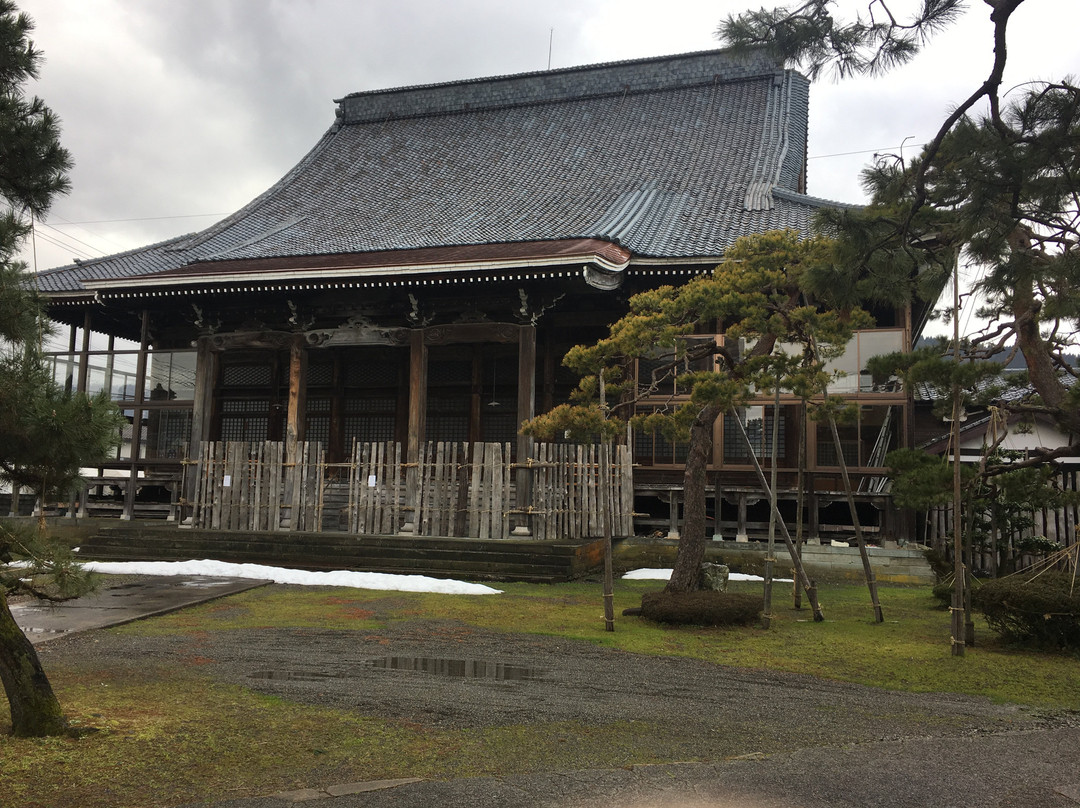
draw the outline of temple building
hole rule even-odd
[[[279,182],[235,213],[201,232],[38,274],[53,319],[70,327],[67,349],[55,355],[57,376],[83,391],[109,390],[132,424],[115,458],[97,471],[96,484],[115,479],[120,512],[131,518],[141,489],[165,488],[175,518],[213,522],[200,508],[232,481],[223,445],[276,445],[290,469],[317,450],[319,479],[306,483],[314,492],[329,479],[361,481],[334,508],[353,509],[364,487],[382,487],[396,461],[404,481],[441,447],[504,446],[494,461],[507,467],[503,525],[524,535],[551,536],[529,524],[540,485],[528,468],[541,462],[533,442],[517,432],[522,422],[565,401],[577,381],[560,363],[568,347],[602,337],[638,291],[708,273],[738,236],[787,227],[806,232],[817,209],[834,204],[807,195],[808,79],[759,53],[742,56],[714,51],[352,94],[336,101],[336,117],[320,140]],[[887,534],[893,522],[880,468],[886,449],[909,444],[908,397],[897,388],[877,388],[863,371],[868,356],[909,347],[919,311],[875,311],[877,327],[859,333],[837,367],[848,372],[837,390],[858,402],[861,418],[843,428],[844,451],[872,527]],[[627,445],[632,472],[620,514],[624,530],[677,532],[684,447],[652,434],[635,434]],[[756,495],[747,450],[730,424],[718,423],[713,461],[717,535],[754,533]],[[779,454],[786,509],[793,507],[794,470],[804,430],[795,400],[785,397],[778,413],[769,401],[744,409],[745,423],[763,453],[774,416],[781,419]],[[815,534],[836,520],[833,502],[843,502],[834,447],[809,426],[809,522]],[[389,522],[368,523],[346,514],[317,526],[356,531],[472,531],[467,524],[420,522],[414,478],[412,493],[387,493],[402,507]],[[393,447],[377,473],[359,467],[362,447]],[[215,484],[207,469],[221,462]],[[445,494],[458,503],[472,494]]]

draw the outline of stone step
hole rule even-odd
[[[343,552],[322,554],[315,556],[283,551],[277,547],[253,545],[221,545],[211,548],[201,545],[169,544],[155,545],[92,545],[81,547],[80,556],[84,558],[92,557],[99,560],[125,558],[132,560],[179,560],[212,556],[215,560],[248,562],[258,558],[260,563],[282,564],[323,569],[384,567],[391,566],[410,568],[418,566],[464,572],[474,569],[488,571],[503,569],[512,572],[534,571],[555,574],[565,571],[569,565],[563,561],[554,560],[549,557],[541,560],[520,555],[505,555],[478,553],[451,555],[444,552],[403,551],[395,553],[379,552]]]
[[[343,569],[490,580],[566,581],[584,574],[599,565],[601,542],[555,543],[529,541],[387,536],[359,536],[341,533],[308,533],[186,530],[173,527],[159,528],[131,525],[105,527],[80,547],[80,558],[98,560],[182,560],[203,558],[320,570]]]

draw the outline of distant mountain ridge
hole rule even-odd
[[[1026,362],[1022,353],[1018,351],[1016,354],[1005,366],[1008,370],[1026,370]],[[914,347],[917,349],[932,346],[937,343],[939,338],[935,337],[920,337]],[[1080,354],[1067,354],[1066,358],[1070,365],[1074,367],[1080,367]],[[1004,363],[1004,359],[1008,356],[1008,349],[1007,349],[991,359],[1000,363]]]

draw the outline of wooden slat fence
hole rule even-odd
[[[1080,541],[1080,505],[1070,504],[1057,509],[1042,508],[1031,510],[1028,514],[1032,523],[1032,527],[1011,535],[1001,535],[993,519],[990,520],[992,535],[1000,550],[996,556],[989,552],[976,554],[974,567],[992,574],[997,574],[999,561],[1009,563],[1017,568],[1024,568],[1041,559],[1043,555],[1024,552],[1020,549],[1023,539],[1033,536],[1043,536],[1057,543],[1063,548],[1071,547]],[[952,554],[953,509],[950,505],[933,507],[926,512],[923,530],[923,542],[940,551],[949,559]],[[1064,491],[1075,492],[1080,490],[1080,472],[1067,469],[1061,471],[1055,484]]]
[[[536,461],[526,465],[533,469],[533,514],[532,527],[535,538],[539,540],[573,539],[601,536],[605,527],[601,521],[605,508],[612,518],[610,529],[615,537],[632,535],[633,494],[632,465],[629,446],[614,446],[614,457],[601,459],[601,447],[572,444],[536,444]],[[600,479],[605,472],[609,476],[606,483]]]
[[[417,535],[501,539],[515,535],[515,527],[526,527],[531,538],[542,541],[571,540],[603,536],[605,514],[611,519],[608,528],[614,536],[632,535],[633,500],[632,459],[629,447],[537,444],[534,456],[520,464],[512,463],[510,443],[433,442],[422,446],[419,461],[412,469],[404,462],[401,444],[394,442],[356,443],[348,464],[337,485],[347,485],[344,520],[336,510],[327,513],[332,525],[340,524],[353,534],[395,534],[411,523]],[[322,531],[328,485],[325,452],[320,443],[300,443],[297,464],[286,465],[282,442],[204,442],[194,467],[197,476],[192,512],[193,526],[215,529]],[[531,472],[531,500],[523,506],[517,502],[514,470],[522,466]]]
[[[225,530],[318,530],[321,514],[325,459],[325,451],[319,443],[299,443],[297,464],[285,464],[284,445],[280,442],[266,441],[261,442],[203,442],[194,468],[196,476],[194,499],[192,503],[192,523],[194,527]]]

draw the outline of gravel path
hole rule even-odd
[[[57,659],[139,660],[166,663],[198,660],[205,675],[299,702],[355,710],[366,715],[406,720],[427,726],[453,728],[572,721],[598,726],[610,722],[639,722],[643,742],[665,750],[669,759],[716,759],[803,749],[931,737],[940,738],[1077,725],[1076,715],[1047,716],[1028,709],[955,694],[907,694],[789,674],[733,669],[690,659],[636,655],[584,643],[533,635],[492,633],[452,621],[422,619],[391,622],[377,632],[267,629],[217,631],[195,636],[141,638],[91,631],[50,645],[46,654]]]
[[[504,776],[397,783],[342,784],[284,794],[205,804],[198,808],[284,808],[313,798],[326,808],[429,808],[434,805],[512,808],[574,808],[604,804],[644,808],[839,808],[976,805],[1003,808],[1074,808],[1080,805],[1080,715],[1052,714],[955,694],[906,694],[788,674],[733,669],[689,659],[635,655],[553,637],[493,633],[445,619],[391,620],[375,631],[249,629],[166,637],[135,637],[107,631],[89,631],[63,637],[40,648],[46,665],[192,665],[213,680],[235,683],[301,703],[330,706],[443,729],[529,724],[547,725],[559,733],[620,722],[627,762],[642,757],[709,762],[540,772]],[[390,617],[396,597],[364,603],[376,619]]]

